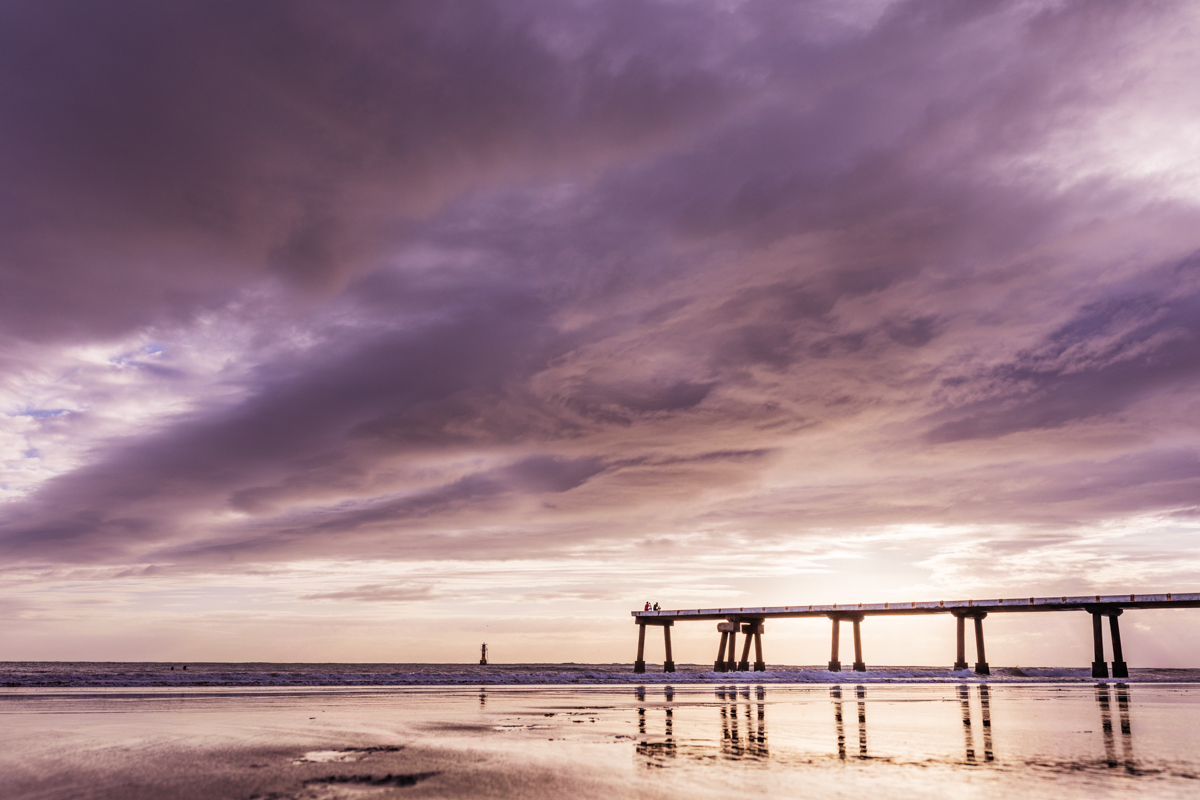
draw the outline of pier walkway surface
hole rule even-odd
[[[635,672],[645,672],[644,650],[646,626],[662,627],[666,652],[664,671],[673,672],[675,668],[671,652],[670,629],[675,622],[720,620],[717,628],[721,638],[714,671],[745,671],[751,669],[749,655],[752,644],[755,650],[754,671],[765,671],[761,639],[767,618],[827,617],[832,620],[832,644],[829,671],[841,670],[839,658],[840,622],[852,622],[855,654],[853,670],[866,671],[862,656],[860,623],[867,616],[934,614],[952,614],[957,620],[957,657],[954,670],[968,669],[965,657],[965,619],[973,619],[977,660],[973,668],[977,674],[990,674],[985,655],[982,621],[989,613],[1044,612],[1082,610],[1091,614],[1094,645],[1093,677],[1109,677],[1108,665],[1104,657],[1102,618],[1108,617],[1113,654],[1112,677],[1128,677],[1128,669],[1122,653],[1118,619],[1125,609],[1200,608],[1200,594],[1163,593],[1159,594],[1137,594],[1010,598],[1006,599],[778,606],[638,611],[631,612],[639,630]],[[740,660],[736,658],[736,637],[739,632],[746,636]]]

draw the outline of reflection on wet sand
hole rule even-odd
[[[768,757],[765,716],[765,691],[761,686],[756,689],[757,708],[756,719],[752,721],[752,705],[748,701],[744,708],[745,734],[743,738],[739,731],[739,708],[737,687],[718,687],[715,693],[718,698],[724,701],[720,707],[722,730],[722,737],[720,741],[722,757],[740,759],[748,758],[764,760]],[[746,687],[741,690],[741,697],[750,701],[750,687]]]
[[[646,738],[636,744],[636,753],[645,758],[647,766],[663,766],[663,760],[681,757],[699,760],[714,760],[718,759],[743,761],[764,760],[768,759],[765,713],[765,689],[758,686],[754,691],[755,704],[748,702],[743,707],[739,702],[739,696],[746,701],[751,701],[751,687],[719,686],[713,691],[718,703],[721,732],[715,751],[711,746],[676,741],[674,730],[673,687],[665,687],[664,694],[662,737],[653,739]],[[647,735],[647,707],[638,706],[638,731],[643,736]],[[638,687],[636,695],[639,702],[644,703],[646,699],[645,687]]]
[[[721,735],[713,740],[706,735],[676,738],[674,689],[666,687],[660,700],[656,696],[648,705],[645,686],[636,690],[639,735],[636,752],[648,766],[664,766],[667,759],[765,761],[770,758],[766,721],[766,689],[762,687],[717,686],[714,692],[716,699],[716,721]],[[1130,688],[1124,683],[1113,686],[1102,684],[1095,686],[1095,697],[1100,713],[1106,766],[1123,766],[1129,771],[1136,771],[1132,742]],[[992,722],[992,692],[987,684],[956,686],[955,693],[961,712],[964,754],[963,764],[971,766],[995,763]],[[835,685],[829,689],[833,707],[837,758],[844,761],[848,758],[846,711],[855,711],[857,718],[857,760],[870,759],[867,725],[867,687],[860,685],[855,687],[852,707],[843,687]],[[1114,727],[1114,705],[1121,741],[1118,749]],[[697,701],[686,700],[686,706],[696,707]]]
[[[1095,686],[1095,694],[1100,713],[1106,765],[1111,768],[1123,765],[1127,771],[1133,772],[1137,771],[1133,752],[1130,716],[1130,694],[1128,685],[1121,683],[1114,687],[1102,683]],[[1113,728],[1112,701],[1113,690],[1115,690],[1121,736],[1121,745],[1122,757],[1118,759],[1117,750]]]
[[[959,685],[956,690],[962,713],[962,720],[965,742],[965,759],[967,764],[973,764],[977,763],[970,697],[970,688],[965,685]],[[993,762],[994,758],[991,724],[990,693],[989,687],[985,685],[979,685],[978,690],[981,713],[982,740],[985,762]]]
[[[867,743],[866,718],[866,691],[864,686],[855,686],[855,695],[857,699],[858,729],[858,759],[864,759],[869,758]],[[845,730],[843,714],[842,691],[841,686],[833,686],[830,691],[834,706],[838,756],[842,760],[846,759],[846,752]]]

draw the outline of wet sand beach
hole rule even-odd
[[[767,684],[739,682],[709,685],[362,688],[9,688],[0,698],[0,795],[9,798],[292,798],[308,800],[405,797],[594,798],[863,797],[1193,797],[1200,789],[1200,685],[1163,683],[917,684]]]

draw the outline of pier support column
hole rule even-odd
[[[1123,655],[1119,629],[1118,618],[1122,612],[1118,609],[1113,609],[1109,614],[1110,632],[1113,652],[1112,677],[1117,678],[1128,678],[1128,673],[1127,663],[1123,660]]]
[[[855,655],[855,660],[853,664],[854,671],[864,672],[866,669],[862,656],[861,635],[860,629],[861,617],[857,617],[852,620]]]
[[[737,635],[736,630],[729,632],[728,649],[726,663],[726,671],[732,672],[737,670],[736,651],[736,641]]]
[[[828,665],[828,669],[832,672],[841,670],[841,665],[839,659],[840,618],[832,616],[832,635],[831,658]]]
[[[665,650],[665,659],[663,667],[663,672],[675,672],[675,665],[673,659],[671,640],[670,634],[671,626],[663,626]]]
[[[961,615],[955,614],[957,639],[956,660],[953,667],[954,671],[965,670],[969,667],[965,660],[965,617]]]
[[[985,675],[990,675],[990,670],[986,659],[983,632],[983,620],[987,613],[980,613],[973,616],[975,633],[977,661],[974,670],[976,674]]]
[[[757,659],[754,663],[753,668],[756,672],[765,670],[765,666],[762,661],[761,635],[764,631],[764,626],[762,620],[755,620],[747,623],[743,623],[740,627],[741,632],[746,636],[741,658],[738,667],[740,671],[747,671],[751,669],[749,658],[751,645],[754,645]]]
[[[645,673],[644,649],[646,625],[639,622],[639,625],[637,657],[634,664],[634,673]]]
[[[738,663],[738,671],[749,671],[749,654],[754,636],[752,632],[754,626],[743,626],[743,630],[745,638],[740,661]]]
[[[714,663],[714,672],[726,672],[724,659],[726,646],[729,635],[727,631],[721,631],[721,638],[719,647],[717,657]]]
[[[1094,659],[1092,665],[1092,678],[1105,678],[1109,677],[1107,664],[1104,659],[1102,624],[1101,618],[1103,614],[1099,611],[1089,611],[1092,617],[1094,646]]]

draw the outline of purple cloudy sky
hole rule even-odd
[[[485,637],[498,660],[631,660],[630,609],[648,597],[675,606],[900,600],[1120,591],[1196,591],[1200,582],[1200,10],[1194,2],[783,0],[310,2],[24,0],[0,8],[0,658],[470,660]],[[1084,615],[990,623],[995,663],[1087,663],[1089,626]],[[868,626],[868,661],[941,663],[950,659],[949,622],[921,620]],[[1127,624],[1133,665],[1195,663],[1194,614],[1160,612]],[[825,625],[797,622],[769,641],[769,660],[823,661]],[[711,661],[708,625],[680,634],[680,660]]]

